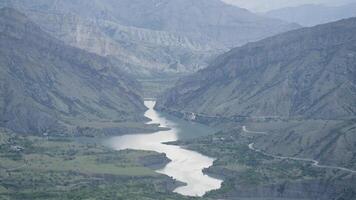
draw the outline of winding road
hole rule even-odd
[[[23,168],[27,165],[27,161],[24,161],[26,162],[22,165],[14,168],[10,168],[6,169],[7,168],[0,169],[6,172],[8,172],[18,170]]]
[[[279,156],[271,154],[264,152],[261,150],[254,147],[254,143],[252,143],[248,145],[249,149],[262,154],[266,156],[273,157],[273,158],[285,160],[285,159],[292,160],[307,162],[311,162],[313,167],[315,167],[327,169],[331,169],[344,171],[352,173],[356,173],[356,170],[349,169],[347,168],[334,166],[322,165],[319,164],[319,161],[313,159],[303,158],[293,157]],[[265,135],[268,133],[264,132],[251,131],[246,128],[246,126],[243,126],[242,129],[244,132],[248,133],[265,134]]]
[[[251,133],[260,134],[267,135],[267,132],[263,132],[251,131],[247,130],[246,126],[242,126],[242,130],[247,133]]]

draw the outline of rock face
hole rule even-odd
[[[53,130],[62,131],[79,124],[117,121],[142,121],[142,115],[145,109],[140,93],[140,86],[128,76],[103,57],[75,48],[68,46],[44,32],[24,15],[11,8],[2,8],[0,12],[0,117],[0,124],[17,132],[26,133],[41,133]]]
[[[110,13],[110,16],[121,21],[125,25],[155,30],[166,31],[176,33],[190,37],[202,42],[214,44],[219,43],[231,47],[239,45],[265,37],[269,35],[288,30],[299,27],[298,26],[285,23],[280,21],[264,18],[251,13],[247,10],[225,4],[218,0],[197,0],[193,1],[189,0],[152,0],[148,1],[140,0],[121,0],[113,4],[109,4],[107,0],[101,4],[113,5],[112,9],[106,12]],[[114,12],[115,9],[120,12]]]
[[[173,110],[184,111],[229,117],[234,116],[285,118],[295,118],[340,119],[355,118],[356,112],[356,17],[332,23],[293,31],[256,42],[234,49],[218,58],[207,68],[178,82],[176,87],[164,94],[157,103],[157,108],[167,108]]]
[[[292,22],[300,24],[304,26],[312,26],[339,20],[348,18],[356,16],[356,3],[352,3],[346,5],[334,7],[330,7],[321,5],[309,4],[296,7],[292,7],[279,9],[270,11],[264,15],[272,18],[280,19],[285,21]]]
[[[286,23],[281,21],[262,17],[251,13],[246,10],[225,4],[218,0],[198,0],[194,1],[188,0],[121,0],[117,1],[107,0],[49,0],[43,1],[5,0],[0,3],[0,6],[9,6],[14,7],[26,13],[47,32],[71,45],[105,56],[111,56],[124,68],[134,74],[144,76],[156,74],[160,71],[171,73],[190,73],[207,66],[211,58],[229,48],[299,27],[298,25]]]
[[[153,76],[162,72],[169,73],[187,73],[191,71],[195,71],[206,65],[210,57],[223,50],[214,50],[210,47],[193,41],[186,37],[182,36],[178,36],[168,32],[151,30],[120,25],[119,23],[111,21],[96,19],[87,19],[71,14],[32,12],[27,11],[30,17],[43,28],[47,32],[70,45],[110,58],[117,63],[119,67],[130,73],[139,77]]]

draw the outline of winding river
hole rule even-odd
[[[133,134],[110,138],[110,139],[107,143],[116,150],[130,149],[155,151],[161,153],[165,153],[167,157],[171,160],[164,168],[157,170],[157,172],[167,175],[179,181],[186,183],[186,185],[176,188],[173,192],[188,196],[202,196],[207,192],[221,187],[222,180],[211,177],[203,173],[202,170],[209,167],[213,164],[214,159],[203,155],[199,153],[176,146],[163,144],[163,143],[175,141],[183,139],[185,140],[207,135],[212,134],[214,130],[206,126],[200,124],[184,121],[163,113],[158,112],[153,109],[156,101],[145,101],[145,105],[149,108],[144,115],[151,119],[149,123],[160,124],[161,127],[167,127],[171,129],[167,131],[160,131],[150,134]]]

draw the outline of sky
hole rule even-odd
[[[246,8],[254,12],[265,12],[269,10],[281,8],[286,7],[296,6],[306,4],[321,4],[325,5],[334,6],[341,5],[354,2],[356,3],[356,0],[222,0],[225,2],[233,4],[243,8]]]

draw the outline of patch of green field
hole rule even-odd
[[[8,191],[5,187],[1,186],[0,187],[0,194],[7,193]]]
[[[179,184],[167,176],[156,173],[152,169],[142,166],[139,161],[144,158],[159,155],[158,153],[146,151],[136,151],[132,150],[116,151],[107,148],[99,144],[93,143],[80,143],[70,138],[51,138],[31,136],[20,136],[0,129],[0,161],[0,199],[19,199],[23,200],[32,199],[58,200],[87,199],[188,199],[192,199],[170,192]],[[22,151],[14,151],[13,145],[23,147]]]
[[[48,170],[57,171],[74,171],[83,173],[96,174],[107,174],[129,176],[153,176],[158,175],[152,170],[144,167],[136,166],[131,163],[121,163],[119,159],[116,163],[103,164],[96,161],[96,156],[89,155],[87,156],[79,156],[74,158],[70,160],[66,160],[65,158],[51,157],[47,155],[36,154],[32,154],[25,157],[28,163],[32,164],[26,168],[33,170],[50,171]]]

